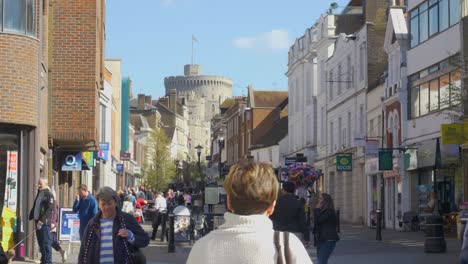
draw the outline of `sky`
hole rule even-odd
[[[106,58],[120,58],[122,62],[122,74],[132,79],[133,95],[143,93],[157,98],[164,95],[164,77],[182,75],[184,64],[190,64],[192,55],[192,35],[197,40],[194,44],[194,64],[201,64],[201,75],[219,75],[233,79],[233,95],[246,95],[248,83],[258,90],[287,90],[287,78],[285,74],[287,68],[288,50],[295,40],[303,35],[329,7],[332,2],[337,2],[339,6],[345,6],[349,0],[187,0],[139,0],[135,1],[111,0],[106,2]]]

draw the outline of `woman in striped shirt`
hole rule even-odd
[[[149,243],[149,237],[132,215],[123,212],[117,207],[118,201],[118,195],[112,188],[108,187],[101,188],[96,196],[100,210],[96,216],[89,222],[85,230],[81,245],[78,263],[106,264],[111,263],[118,264],[123,263],[136,264],[141,261],[134,257],[142,254],[137,254],[140,247],[146,247]]]

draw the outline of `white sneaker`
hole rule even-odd
[[[62,249],[60,252],[60,253],[62,257],[62,263],[65,263],[67,260],[68,256],[67,251],[66,251]]]

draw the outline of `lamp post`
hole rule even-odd
[[[222,149],[224,146],[224,138],[222,137],[218,140],[219,152],[219,160],[218,164],[219,174],[219,178],[223,177],[222,176],[222,161],[221,163],[222,157],[221,159],[222,155]]]
[[[195,147],[195,148],[197,152],[198,160],[198,167],[200,174],[201,172],[201,167],[200,160],[201,152],[203,148],[200,144]]]

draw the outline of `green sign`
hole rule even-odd
[[[382,171],[389,171],[393,170],[393,151],[391,150],[380,150],[379,153],[378,158],[379,156],[379,170]]]
[[[340,154],[336,156],[336,170],[339,171],[352,171],[352,154]]]

